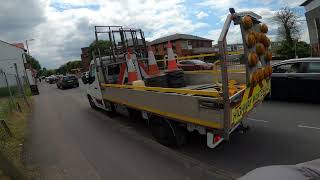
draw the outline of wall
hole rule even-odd
[[[178,57],[185,56],[193,55],[193,53],[192,49],[195,48],[199,48],[203,47],[207,48],[212,47],[212,42],[210,41],[191,40],[190,40],[180,39],[179,40],[171,41],[173,48],[174,53],[176,53]],[[153,45],[152,44],[152,49],[155,55],[163,56],[167,54],[167,48],[166,50],[167,42],[159,44]]]
[[[320,39],[320,6],[319,6],[305,13],[306,16],[308,28],[309,31],[310,43],[313,47],[313,55],[316,56],[320,56],[320,51],[319,47]],[[318,28],[316,27],[315,18],[319,18]]]
[[[9,74],[15,74],[14,63],[18,64],[17,65],[18,71],[21,77],[25,75],[25,71],[24,62],[25,64],[24,55],[24,51],[21,49],[11,45],[2,41],[0,41],[0,69]]]
[[[22,76],[26,77],[26,73],[24,65],[25,62],[22,56],[23,55],[24,57],[24,52],[23,50],[5,42],[1,41],[0,42],[0,69],[6,73],[7,74],[7,78],[10,86],[15,86],[17,82],[15,77],[16,73],[14,66],[14,63],[18,64],[17,65],[18,72],[20,76],[21,80],[23,80]],[[0,88],[6,86],[5,81],[2,77],[2,80],[0,80]]]
[[[82,53],[81,56],[82,65],[83,67],[82,66],[83,69],[81,70],[85,72],[89,70],[90,61],[89,56],[89,48],[87,47],[83,48],[81,48]]]

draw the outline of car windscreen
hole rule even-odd
[[[67,76],[62,78],[64,79],[62,80],[73,80],[78,79],[74,76]]]
[[[204,64],[206,63],[200,60],[192,60],[191,62],[195,64]]]

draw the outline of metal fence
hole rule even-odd
[[[31,95],[31,93],[28,82],[26,76],[19,76],[16,74],[8,74],[0,70],[0,149],[2,144],[1,143],[4,142],[5,138],[8,138],[8,132],[6,132],[6,128],[1,123],[2,120],[5,120],[7,114],[13,111],[21,112],[21,105],[18,103],[22,101],[21,100],[29,106],[29,103],[26,97]]]

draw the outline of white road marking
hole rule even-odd
[[[247,120],[259,122],[268,123],[270,121],[256,119],[252,118],[247,118]]]
[[[303,125],[298,125],[299,128],[304,128],[313,129],[320,130],[320,127],[307,126]]]

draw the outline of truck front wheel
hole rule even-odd
[[[94,102],[93,99],[89,96],[88,95],[88,100],[91,107],[91,108],[96,109],[97,109],[97,107]]]

